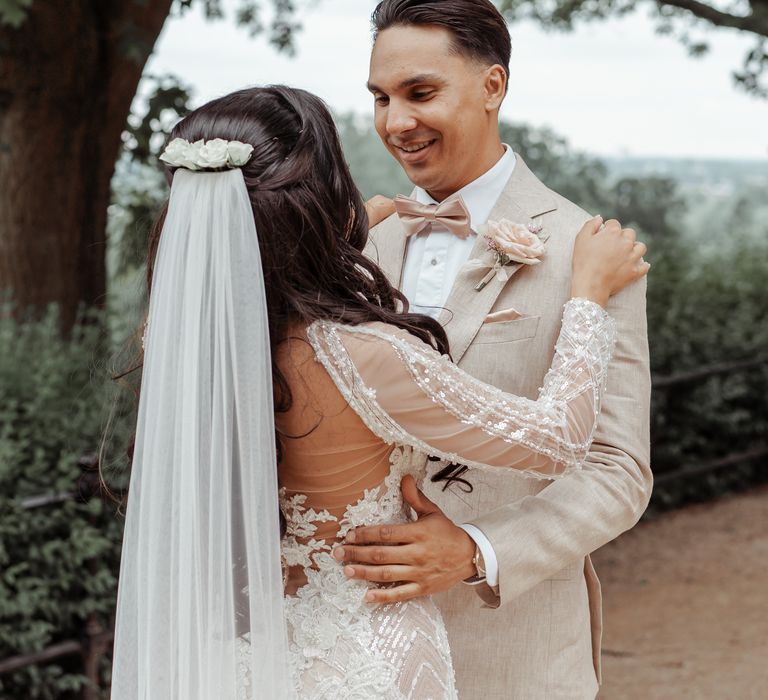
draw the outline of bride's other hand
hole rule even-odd
[[[572,282],[571,293],[573,297],[587,298],[605,307],[609,298],[647,274],[651,265],[642,259],[647,249],[645,244],[636,241],[635,230],[623,227],[615,218],[604,223],[601,217],[595,217],[585,223],[576,238],[573,255]]]
[[[386,218],[395,213],[395,206],[393,200],[382,195],[376,195],[365,202],[365,206],[369,222],[369,228],[373,228]]]

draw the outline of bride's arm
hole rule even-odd
[[[402,330],[381,323],[354,327],[318,321],[309,328],[309,339],[320,359],[351,406],[375,433],[388,442],[409,445],[440,458],[478,468],[511,467],[535,477],[554,478],[580,465],[590,446],[615,338],[614,323],[599,305],[584,299],[573,299],[565,305],[562,327],[551,368],[536,400],[511,395],[475,379],[427,345]]]

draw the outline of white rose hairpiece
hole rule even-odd
[[[252,145],[236,141],[228,141],[218,138],[207,141],[201,140],[191,143],[181,138],[175,138],[166,147],[160,156],[160,160],[172,167],[180,167],[192,170],[211,170],[239,168],[246,164],[250,158],[254,149]]]

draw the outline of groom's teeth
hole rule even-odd
[[[410,153],[415,152],[421,150],[432,143],[432,141],[422,142],[422,143],[410,146],[401,146],[400,148],[406,152]]]

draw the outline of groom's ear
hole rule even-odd
[[[485,100],[485,104],[487,111],[494,111],[499,109],[506,93],[507,83],[507,78],[506,71],[498,64],[494,64],[486,69],[484,82]]]

